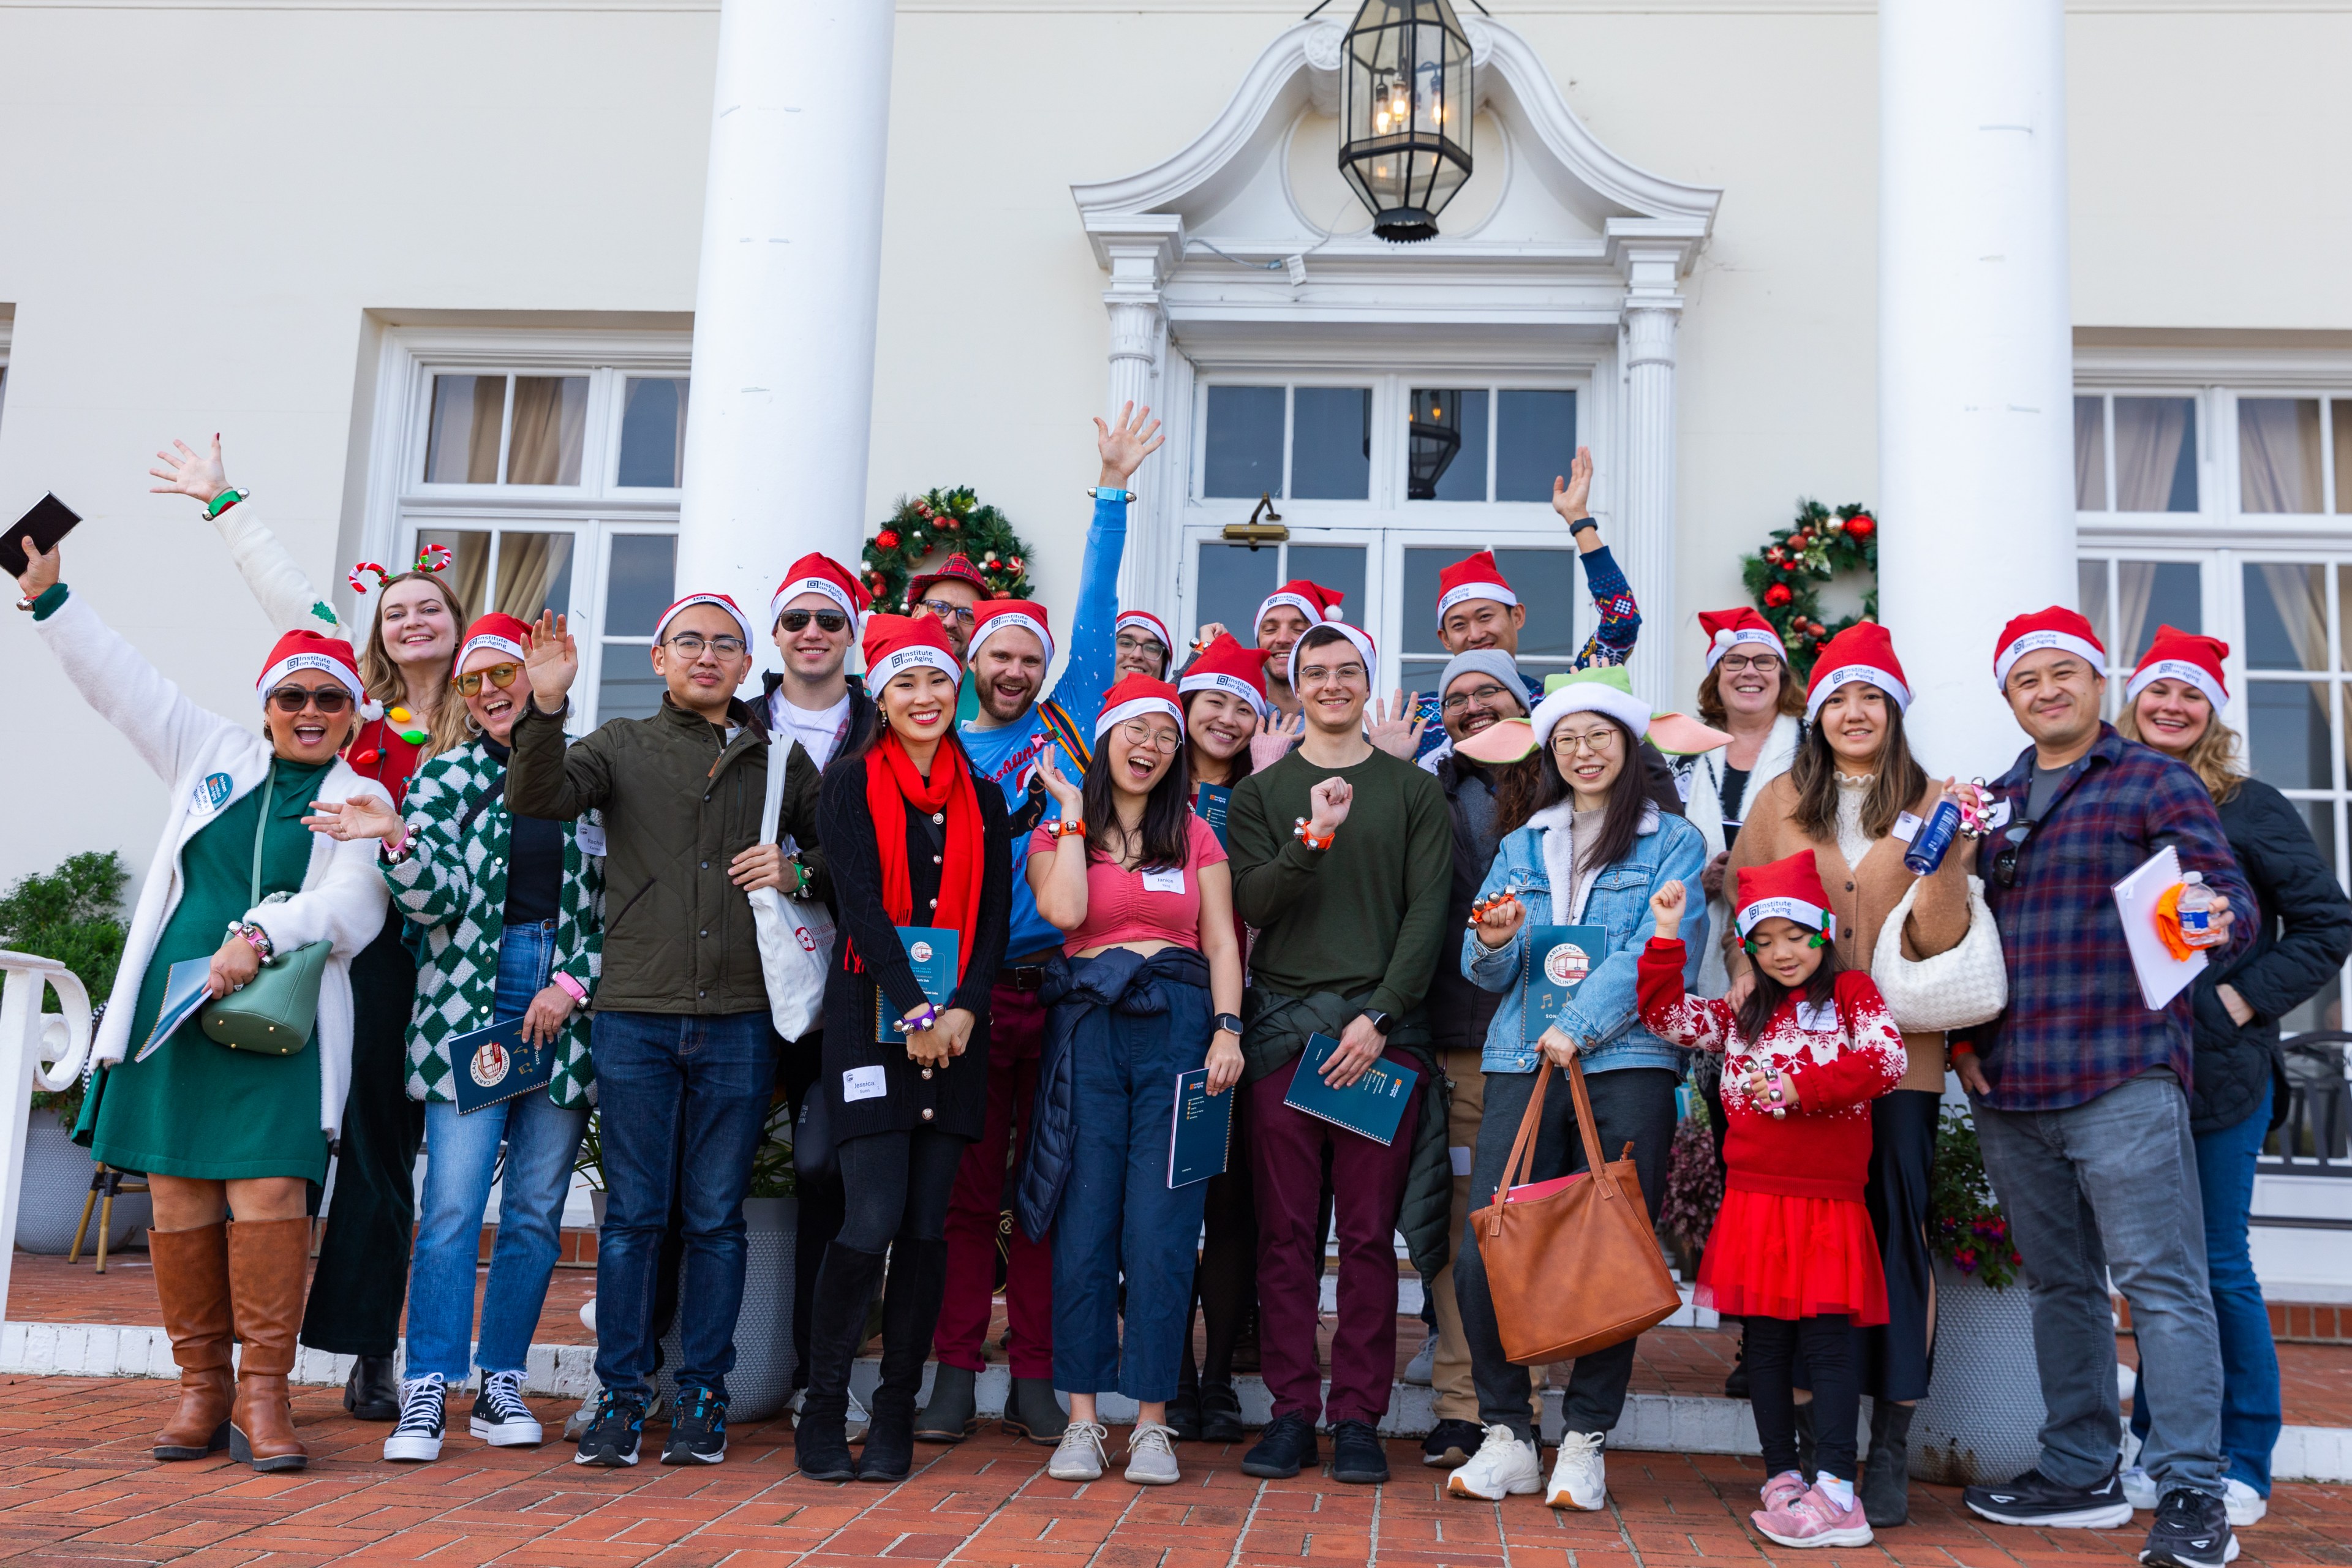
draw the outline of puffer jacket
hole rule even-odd
[[[1210,967],[1198,950],[1172,946],[1147,955],[1124,948],[1112,948],[1090,959],[1056,956],[1048,962],[1039,995],[1049,1010],[1035,1091],[1027,1157],[1016,1188],[1015,1214],[1031,1240],[1043,1243],[1052,1228],[1074,1161],[1077,1131],[1075,1077],[1079,1051],[1113,1052],[1110,1015],[1161,1019],[1160,1026],[1196,1036],[1203,1060],[1211,1039]]]
[[[2202,1134],[2235,1126],[2257,1109],[2265,1087],[2282,1075],[2279,1019],[2321,990],[2352,951],[2352,906],[2313,837],[2300,809],[2268,784],[2247,779],[2229,801],[2216,804],[2223,831],[2260,906],[2253,943],[2236,962],[2210,968],[2192,986],[2193,1066],[2190,1100],[2192,1131]],[[2255,1012],[2253,1023],[2240,1028],[2217,995],[2220,984],[2231,984]],[[2285,1089],[2282,1080],[2273,1102],[2273,1121],[2285,1114]]]

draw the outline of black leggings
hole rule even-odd
[[[1826,1314],[1797,1320],[1748,1316],[1745,1321],[1745,1351],[1752,1406],[1769,1476],[1799,1468],[1791,1372],[1800,1345],[1810,1370],[1817,1469],[1847,1482],[1856,1479],[1856,1438],[1860,1395],[1859,1371],[1847,1314]]]
[[[945,1132],[917,1129],[862,1135],[842,1142],[837,1152],[845,1207],[837,1239],[843,1246],[868,1253],[883,1254],[893,1240],[941,1240],[955,1178],[969,1141]]]

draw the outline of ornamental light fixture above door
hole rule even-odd
[[[1374,216],[1373,232],[1391,242],[1421,241],[1437,236],[1437,216],[1472,173],[1472,121],[1476,98],[1470,45],[1450,0],[1366,0],[1343,38],[1339,170]]]

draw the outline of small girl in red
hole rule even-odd
[[[1830,936],[1834,924],[1811,850],[1738,873],[1735,919],[1752,967],[1755,989],[1743,1003],[1687,997],[1682,984],[1685,948],[1677,934],[1687,900],[1681,883],[1667,882],[1651,899],[1657,931],[1638,961],[1638,994],[1643,1023],[1661,1037],[1681,1046],[1724,1051],[1727,1192],[1705,1251],[1696,1302],[1744,1319],[1750,1397],[1769,1477],[1752,1521],[1767,1538],[1791,1547],[1867,1545],[1873,1535],[1854,1492],[1860,1375],[1848,1329],[1887,1321],[1885,1275],[1864,1193],[1873,1147],[1869,1101],[1896,1087],[1908,1065],[1903,1040],[1867,973],[1842,969]],[[1810,1482],[1798,1468],[1791,1368],[1801,1343],[1811,1373],[1819,1468]]]

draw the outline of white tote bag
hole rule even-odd
[[[1961,942],[1948,952],[1921,960],[1906,959],[1901,951],[1902,931],[1919,888],[1916,880],[1881,927],[1870,971],[1898,1028],[1909,1032],[1936,1032],[1967,1027],[1990,1021],[2004,1010],[2008,997],[2005,963],[1994,919],[1983,894],[1981,879],[1969,877],[1970,923]]]
[[[773,1026],[784,1040],[798,1040],[821,1026],[825,980],[835,952],[835,931],[830,913],[821,902],[787,898],[779,889],[760,889],[750,894]],[[771,742],[761,843],[775,843],[792,742]]]

